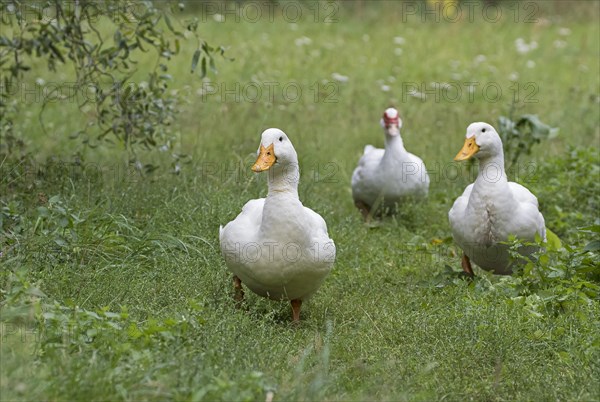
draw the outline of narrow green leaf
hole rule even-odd
[[[206,59],[205,57],[202,58],[201,67],[201,76],[202,78],[206,77],[207,74]]]
[[[194,72],[197,66],[201,52],[200,48],[199,50],[198,48],[194,53],[193,57],[192,58],[191,73],[195,73]]]

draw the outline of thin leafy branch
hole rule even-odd
[[[196,18],[181,22],[175,16],[178,9],[169,3],[161,5],[157,3],[109,0],[105,2],[49,0],[37,2],[13,1],[2,2],[0,8],[2,31],[0,38],[0,71],[4,90],[0,91],[0,153],[9,154],[25,146],[14,131],[14,120],[24,100],[18,98],[18,88],[28,79],[27,74],[37,60],[43,60],[51,72],[72,68],[75,79],[68,90],[61,90],[60,85],[53,86],[43,97],[39,119],[43,130],[47,129],[43,116],[47,106],[57,99],[76,103],[80,110],[87,110],[88,122],[70,136],[91,147],[113,142],[119,143],[133,155],[132,162],[139,163],[135,154],[137,149],[171,149],[173,144],[171,127],[178,109],[176,96],[167,91],[172,78],[168,71],[168,62],[181,51],[181,41],[193,36],[198,42],[198,49],[194,54],[192,62],[193,67],[202,59],[201,76],[207,75],[206,64],[216,73],[214,54],[224,55],[225,47],[213,48],[197,34],[198,22]],[[131,80],[141,69],[139,57],[153,50],[155,62],[147,72],[146,80],[136,82]],[[105,24],[110,24],[114,32],[110,38],[104,37],[101,32],[106,32]],[[176,30],[173,20],[177,21],[184,31]]]

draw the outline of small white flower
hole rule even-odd
[[[169,148],[168,144],[165,144],[163,145],[158,149],[162,152],[165,152],[169,150]]]
[[[217,22],[224,22],[226,17],[221,14],[216,14],[214,15],[213,16],[213,20]]]
[[[516,72],[512,72],[508,77],[509,80],[512,81],[517,81],[519,78],[519,74]]]
[[[532,60],[528,60],[526,63],[526,67],[531,69],[535,67],[536,65],[536,63]]]
[[[37,85],[42,86],[45,84],[45,80],[43,78],[39,77],[35,81]]]
[[[560,36],[567,36],[571,34],[571,30],[569,28],[565,27],[561,27],[558,32]]]
[[[143,81],[138,84],[139,88],[143,89],[147,89],[148,87],[148,83],[145,81]]]
[[[517,52],[521,54],[525,54],[533,50],[538,48],[538,43],[535,41],[530,42],[528,45],[523,38],[517,38],[515,41],[515,45]]]
[[[388,76],[387,81],[391,83],[394,83],[396,80],[397,79],[393,76]]]
[[[381,85],[381,90],[385,92],[389,92],[391,89],[391,87],[387,85]]]
[[[419,99],[426,99],[426,94],[425,94],[414,89],[413,89],[408,92],[408,95]]]
[[[394,43],[398,45],[404,45],[406,42],[405,38],[398,36],[396,37],[394,37]]]
[[[289,24],[290,29],[293,31],[297,31],[298,27],[297,23],[293,23],[293,22]]]
[[[567,46],[567,42],[566,42],[562,40],[556,40],[553,42],[553,46],[558,49],[565,48]]]
[[[480,54],[474,58],[474,63],[477,65],[482,63],[486,61],[487,59],[486,55]]]
[[[303,36],[301,37],[296,39],[295,41],[295,45],[299,47],[306,45],[310,45],[312,42],[313,41],[309,38],[305,36]]]
[[[349,78],[348,76],[343,75],[336,72],[333,72],[331,76],[333,80],[344,83],[347,82],[348,82]]]
[[[394,55],[401,56],[403,53],[403,49],[401,48],[395,48],[394,53],[396,54]]]

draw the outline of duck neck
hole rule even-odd
[[[508,182],[504,166],[504,157],[502,151],[494,155],[482,158],[479,161],[479,172],[476,181],[476,185],[481,186],[505,186]]]
[[[283,194],[294,195],[292,196],[298,197],[298,186],[300,173],[298,163],[293,163],[284,166],[280,166],[268,170],[268,196],[273,196]]]
[[[405,153],[406,151],[403,144],[403,141],[400,135],[393,135],[395,136],[386,135],[385,140],[385,151],[386,155],[390,155],[394,157],[397,157]]]

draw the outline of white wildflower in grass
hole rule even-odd
[[[348,76],[343,75],[336,72],[333,72],[331,76],[333,80],[344,83],[348,82],[349,78]]]
[[[526,67],[531,69],[535,67],[536,65],[536,63],[532,60],[528,60],[526,63]]]
[[[142,81],[138,84],[139,88],[143,89],[147,89],[148,87],[148,83],[146,81]]]
[[[388,76],[387,81],[391,83],[394,83],[396,80],[397,79],[393,76]]]
[[[562,40],[556,40],[553,42],[553,46],[558,49],[561,49],[566,47],[567,46],[567,42]]]
[[[477,65],[478,65],[486,61],[487,59],[486,55],[480,54],[474,58],[474,64]]]
[[[509,80],[512,81],[517,81],[519,78],[519,74],[516,72],[512,72],[508,77]]]
[[[451,80],[457,81],[462,79],[462,74],[456,72],[454,73],[453,73],[449,76],[453,79]]]
[[[517,38],[515,41],[515,45],[517,52],[521,54],[525,54],[533,50],[538,48],[538,43],[535,41],[531,41],[530,43],[524,42],[526,41],[522,38]]]
[[[39,77],[35,80],[35,81],[37,85],[42,86],[45,84],[45,80],[43,78]]]
[[[408,94],[409,96],[424,100],[425,98],[426,100],[426,94],[425,94],[414,89],[412,89],[408,91]]]
[[[291,22],[293,23],[289,23],[289,26],[290,30],[295,31],[297,31],[298,27],[298,25],[299,24]]]
[[[219,13],[213,15],[213,17],[214,21],[219,22],[223,22],[225,21],[225,17],[221,14],[217,14]]]
[[[401,56],[403,53],[403,49],[401,48],[395,48],[394,53],[396,54],[394,55]]]
[[[208,95],[214,94],[216,92],[215,89],[216,89],[213,84],[209,83],[205,83],[202,87],[199,87],[196,91],[196,95],[202,97]]]
[[[167,144],[165,144],[163,145],[158,149],[162,152],[165,152],[169,150],[169,145]]]
[[[405,38],[398,36],[396,37],[394,37],[394,43],[398,45],[404,45],[406,41],[405,42]]]
[[[391,89],[392,88],[388,85],[384,85],[386,84],[382,85],[381,86],[381,90],[384,92],[389,92]]]
[[[295,45],[299,47],[306,45],[310,45],[312,42],[313,41],[309,38],[305,36],[303,36],[301,37],[296,39],[295,41]]]
[[[558,32],[560,36],[567,36],[571,34],[571,30],[569,28],[565,27],[561,27]]]

